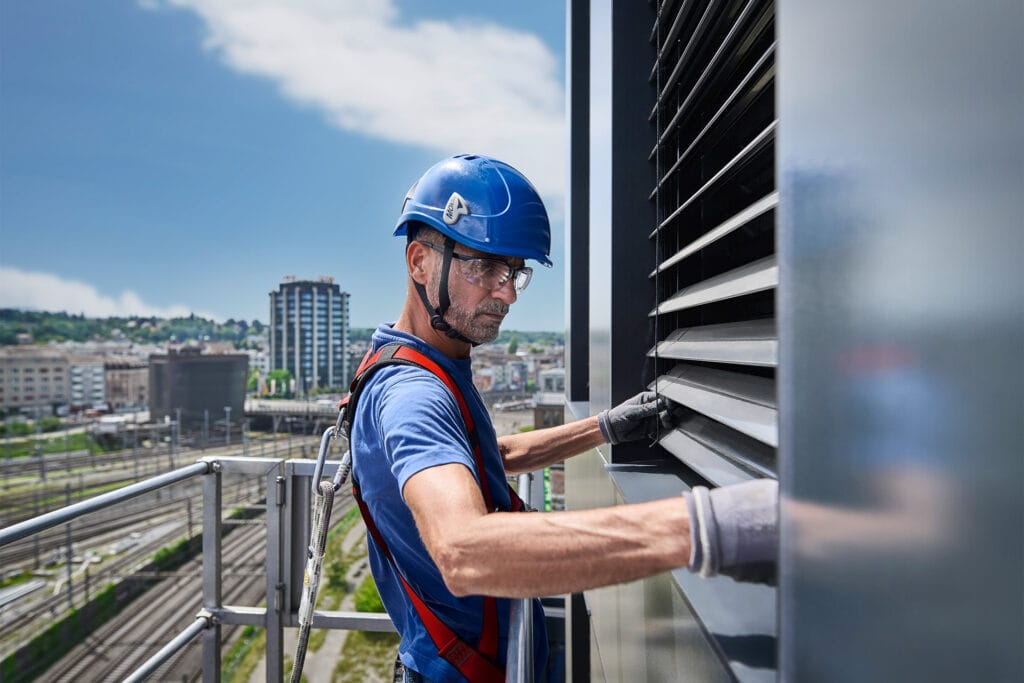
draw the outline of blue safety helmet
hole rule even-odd
[[[408,191],[394,232],[395,236],[407,235],[409,221],[422,222],[457,242],[486,253],[535,260],[550,268],[550,226],[546,210],[537,191],[524,175],[506,163],[485,156],[464,154],[445,159],[429,169]]]

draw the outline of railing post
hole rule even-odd
[[[512,600],[509,621],[509,632],[506,668],[506,680],[510,683],[534,683],[533,622],[533,600],[529,598]],[[518,492],[520,497],[527,506],[531,506],[531,497],[532,473],[523,473],[518,476]]]
[[[267,520],[266,583],[266,681],[276,683],[283,679],[283,626],[287,603],[284,593],[282,520],[286,503],[286,478],[281,475],[281,466],[270,469],[266,481]]]
[[[213,615],[211,626],[203,632],[202,670],[204,683],[219,683],[221,679],[220,635],[221,631],[218,614],[222,603],[221,579],[222,571],[221,541],[222,495],[220,467],[219,462],[213,462],[209,473],[203,475],[203,564],[202,569],[203,591],[203,608]]]

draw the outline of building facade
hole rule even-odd
[[[73,355],[68,357],[69,375],[69,399],[70,407],[74,410],[85,408],[98,407],[106,402],[104,360],[103,356]]]
[[[322,277],[315,281],[286,278],[277,291],[270,292],[270,370],[286,369],[295,381],[295,392],[304,395],[315,387],[326,388],[346,388],[351,380],[352,369],[347,350],[349,330],[349,293],[341,291],[330,277]]]
[[[1019,2],[988,2],[983,13],[966,4],[914,0],[892,6],[824,0],[625,1],[569,0],[567,61],[570,152],[566,206],[567,400],[576,418],[596,414],[645,388],[654,388],[685,413],[681,424],[652,443],[605,446],[566,462],[566,507],[580,509],[670,497],[695,485],[717,486],[759,477],[778,478],[782,491],[779,587],[696,577],[685,569],[573,596],[566,612],[570,681],[895,681],[1024,680],[1024,568],[1021,350],[1024,346],[1024,286],[1021,279],[1024,148],[1023,13]]]
[[[105,385],[106,403],[111,411],[138,410],[144,409],[148,405],[149,387],[148,362],[133,358],[123,358],[114,360],[108,359],[105,363]]]
[[[250,358],[247,354],[202,354],[199,349],[184,349],[177,352],[150,356],[148,369],[149,387],[149,407],[151,420],[158,421],[167,417],[177,419],[179,410],[182,424],[185,429],[209,428],[217,422],[227,419],[237,426],[244,417],[244,398]]]
[[[68,403],[69,398],[68,387],[68,359],[61,351],[39,346],[26,345],[0,347],[0,406],[5,414],[18,413],[34,417],[52,416],[57,408]]]

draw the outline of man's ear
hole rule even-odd
[[[407,245],[406,254],[407,268],[410,276],[414,282],[425,286],[430,276],[432,261],[430,256],[431,252],[430,248],[417,241],[412,241]]]

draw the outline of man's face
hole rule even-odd
[[[446,321],[466,337],[477,343],[487,343],[497,338],[503,319],[517,296],[512,279],[494,290],[468,280],[464,275],[468,271],[467,264],[453,258],[450,268],[448,283],[450,306],[445,315]],[[505,263],[513,269],[521,268],[524,264],[523,259],[503,257],[477,251],[461,245],[456,245],[455,254],[463,257],[487,259]],[[443,255],[434,250],[435,263],[430,284],[428,289],[432,303],[436,306],[439,299],[439,290]]]

